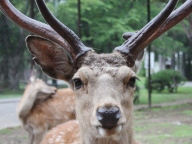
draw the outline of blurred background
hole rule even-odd
[[[148,144],[156,143],[183,144],[192,144],[192,82],[192,13],[180,23],[151,43],[150,56],[150,61],[147,49],[138,74],[140,81],[137,82],[137,87],[134,100],[135,106],[135,136],[142,142]],[[167,2],[167,0],[152,1],[142,0],[97,0],[93,1],[87,0],[46,0],[48,7],[58,19],[79,35],[86,46],[91,46],[97,53],[107,53],[112,52],[114,48],[120,45],[124,42],[122,34],[126,32],[134,32],[142,28],[149,21],[149,14],[152,19],[160,12]],[[26,47],[25,39],[30,33],[17,26],[8,19],[0,12],[0,144],[24,144],[27,140],[27,133],[21,128],[15,112],[16,107],[22,95],[31,74],[32,66],[37,70],[36,76],[49,84],[59,88],[68,87],[65,82],[53,80],[45,75],[37,65],[33,63],[32,58]],[[20,0],[12,1],[13,5],[26,15],[40,21],[45,22],[38,10],[34,1],[30,0]],[[149,60],[150,62],[150,68],[151,80],[148,79],[149,73]],[[182,4],[186,0],[180,0],[178,6]],[[78,12],[78,1],[81,2],[79,6]]]

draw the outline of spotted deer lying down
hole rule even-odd
[[[36,34],[36,36],[28,36],[26,39],[27,46],[37,64],[39,64],[44,72],[52,78],[64,80],[70,83],[71,87],[76,94],[76,113],[77,121],[69,121],[56,127],[47,134],[42,141],[41,144],[138,144],[134,137],[133,126],[133,98],[135,87],[135,82],[137,79],[136,72],[143,56],[143,52],[146,46],[155,39],[179,22],[192,12],[192,0],[187,0],[178,8],[174,10],[178,0],[170,0],[163,10],[152,20],[140,30],[135,33],[126,33],[123,37],[127,40],[122,44],[114,49],[112,53],[106,54],[98,54],[92,49],[84,45],[78,36],[71,30],[52,15],[46,6],[43,0],[36,0],[36,2],[42,15],[49,25],[34,20],[24,15],[15,9],[8,0],[0,0],[0,7],[4,14],[20,26]]]
[[[75,119],[75,95],[73,91],[69,88],[63,89],[57,89],[54,87],[49,86],[43,81],[39,79],[35,79],[35,81],[29,83],[26,88],[23,95],[21,100],[17,108],[17,114],[22,123],[24,129],[28,132],[30,144],[39,144],[46,132],[57,125],[73,119]]]

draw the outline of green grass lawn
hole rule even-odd
[[[179,87],[177,93],[171,93],[165,92],[159,93],[153,92],[151,95],[152,99],[152,103],[155,104],[166,102],[171,102],[179,100],[192,98],[192,88],[190,87]],[[142,88],[141,90],[140,88],[140,102],[135,104],[148,104],[148,93],[147,89]]]
[[[151,95],[152,97],[152,104],[156,104],[166,102],[171,102],[184,99],[192,98],[192,87],[185,87],[179,86],[177,92],[178,93],[170,93],[166,90],[162,91],[164,92],[159,93],[155,91],[153,91]],[[135,104],[138,104],[136,105],[141,104],[148,104],[148,90],[144,88],[145,78],[143,77],[139,77],[140,81],[137,81],[137,84],[140,88],[140,102]]]

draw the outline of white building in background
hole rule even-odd
[[[155,61],[155,53],[154,52],[150,52],[150,65],[151,69],[150,67],[151,71],[151,73],[152,75],[155,71],[156,64]],[[144,67],[146,71],[146,76],[148,76],[148,70],[149,66],[148,59],[149,59],[148,52],[145,52],[144,59]]]

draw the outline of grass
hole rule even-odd
[[[0,144],[12,144],[10,143],[14,144],[12,143],[16,144],[16,143],[18,144],[23,143],[21,144],[26,143],[28,143],[28,139],[27,132],[24,130],[19,126],[20,127],[7,128],[0,130]]]
[[[21,97],[24,91],[23,89],[15,91],[10,90],[7,89],[3,90],[0,94],[0,99],[9,98],[14,98]]]
[[[171,102],[179,100],[192,98],[192,88],[190,87],[179,87],[177,93],[165,93],[167,92],[159,93],[153,93],[151,94],[152,98],[152,103],[155,104],[166,102]],[[140,100],[139,104],[148,104],[148,93],[146,89],[140,89]]]
[[[161,127],[160,130],[157,130],[152,133],[153,130],[144,136],[143,134],[142,135],[142,137],[136,136],[137,138],[138,139],[142,141],[150,141],[151,144],[153,143],[157,144],[161,144],[162,143],[168,139],[180,139],[191,138],[192,136],[192,127],[188,125],[184,124],[178,125],[173,124],[153,123],[154,124],[149,123],[142,127],[135,126],[135,128],[134,129],[136,134],[139,133],[145,133],[147,130],[147,133],[149,129],[158,129],[158,127]],[[158,142],[160,143],[157,143]]]
[[[183,124],[179,126],[179,125],[174,126],[173,129],[173,136],[176,137],[180,137],[178,138],[183,137],[192,137],[192,132],[191,134],[192,130],[192,127],[188,126],[190,125],[185,125]]]
[[[8,128],[0,130],[0,134],[2,135],[11,133],[11,129]]]
[[[157,104],[165,102],[170,102],[179,100],[192,98],[192,87],[185,87],[179,86],[178,89],[177,93],[170,93],[167,91],[166,90],[160,93],[153,91],[151,95],[152,97],[152,104]],[[145,78],[146,77],[139,77],[140,81],[137,81],[137,84],[140,88],[140,102],[135,104],[148,104],[148,90],[144,88]]]
[[[174,105],[174,106],[166,106],[166,107],[161,107],[161,108],[155,107],[150,110],[154,112],[158,112],[158,111],[168,111],[168,110],[170,111],[171,110],[181,109],[181,108],[184,109],[188,107],[188,105],[187,104],[184,104],[184,105]],[[189,115],[190,112],[192,112],[191,110],[188,111],[187,109],[186,112],[185,111],[182,111],[183,114]],[[185,112],[185,113],[184,113]]]
[[[192,116],[192,110],[186,110],[182,112],[183,114],[187,115]]]
[[[164,121],[161,120],[157,121],[156,118],[158,119],[158,116],[161,117],[165,114],[165,115],[170,113],[171,115],[169,116],[171,119],[173,113],[177,112],[176,113],[181,116],[184,114],[186,114],[185,118],[186,117],[190,118],[192,114],[192,109],[190,109],[191,105],[190,104],[184,105],[171,106],[160,108],[144,109],[146,110],[135,111],[134,113],[136,120],[134,127],[134,128],[136,135],[136,139],[137,139],[144,143],[151,144],[163,144],[161,143],[177,144],[174,142],[185,144],[191,144],[192,140],[192,127],[190,122],[190,124],[186,123],[176,123]],[[152,117],[156,119],[153,119],[151,122],[151,117],[155,112],[156,116],[157,117]],[[148,112],[153,111],[153,114],[152,114]],[[175,122],[177,122],[177,119],[175,119]],[[170,111],[168,113],[168,110],[172,110]],[[185,109],[184,111],[182,110]]]

